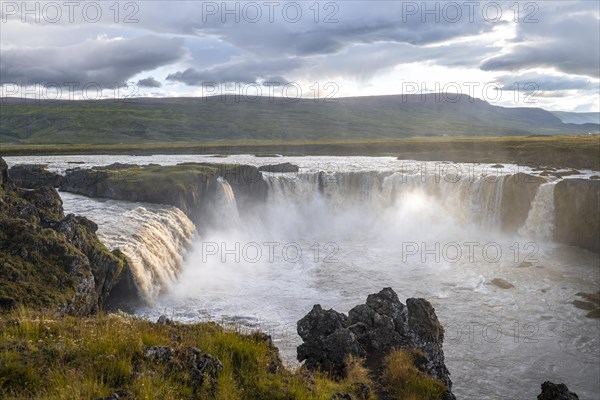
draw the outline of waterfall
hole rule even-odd
[[[436,207],[447,215],[462,223],[469,223],[488,228],[499,227],[503,187],[507,175],[484,175],[472,177],[460,177],[448,178],[431,175],[408,174],[400,172],[336,172],[326,175],[319,173],[306,173],[294,175],[264,176],[269,188],[269,201],[271,205],[283,203],[298,209],[307,208],[304,212],[309,218],[311,213],[319,212],[312,207],[316,204],[326,207],[329,214],[339,214],[350,209],[360,209],[364,217],[378,218],[386,215],[386,211],[403,206],[410,198],[416,202],[415,196],[420,196],[420,201]],[[425,213],[429,211],[422,209],[414,212]]]
[[[137,227],[136,232],[126,238],[127,242],[121,250],[128,256],[137,287],[144,298],[148,301],[154,300],[163,290],[167,289],[176,282],[183,260],[183,254],[186,248],[190,246],[195,229],[193,224],[182,211],[174,207],[169,207],[159,212],[149,210],[143,207],[138,207],[125,213],[124,218],[130,219]],[[119,244],[105,237],[105,242],[109,248]]]
[[[65,212],[85,216],[98,224],[98,237],[110,250],[118,248],[127,255],[139,294],[150,303],[163,291],[167,289],[176,282],[183,263],[183,255],[192,242],[196,227],[183,212],[176,207],[151,204],[144,204],[110,200],[93,199],[65,192],[60,192]]]
[[[554,190],[556,183],[554,182],[540,185],[532,204],[524,225],[519,230],[519,234],[536,239],[548,241],[552,239],[554,228]]]
[[[365,235],[374,241],[389,241],[390,250],[407,241],[440,242],[477,240],[485,230],[494,233],[501,227],[503,193],[508,175],[480,173],[468,176],[409,173],[402,171],[337,171],[328,173],[315,171],[295,174],[262,174],[268,189],[266,204],[260,205],[250,214],[240,214],[233,188],[226,179],[219,178],[209,201],[203,206],[208,210],[202,222],[200,237],[202,241],[227,242],[228,246],[256,241],[277,242],[291,238],[313,243],[320,238],[325,242],[332,238],[338,240],[358,234]],[[162,292],[169,289],[178,279],[186,249],[190,247],[196,230],[194,225],[181,210],[169,206],[91,199],[62,192],[66,211],[90,217],[99,225],[98,235],[109,248],[119,248],[128,256],[136,283],[142,296],[151,303]],[[548,240],[552,237],[553,221],[553,183],[540,186],[519,234]]]
[[[227,180],[220,177],[217,179],[218,185],[215,195],[214,203],[211,208],[211,214],[208,218],[212,221],[213,226],[212,228],[220,230],[226,230],[240,225],[240,216],[233,190]]]

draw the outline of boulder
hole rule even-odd
[[[158,318],[157,323],[159,325],[174,325],[174,321],[165,316],[166,315],[162,315]]]
[[[558,242],[580,247],[597,253],[600,252],[600,181],[585,179],[565,179],[557,183],[554,191],[555,217],[554,240]]]
[[[169,347],[165,346],[151,346],[144,349],[144,357],[153,360],[158,363],[168,363],[172,362],[173,358],[173,349]]]
[[[345,359],[348,355],[365,356],[366,352],[358,342],[355,334],[347,328],[347,316],[332,310],[323,310],[320,305],[315,305],[311,311],[297,323],[297,331],[304,341],[297,349],[299,361],[306,360],[305,365],[310,370],[318,369],[327,371],[336,376],[340,377],[345,375],[346,371]]]
[[[217,378],[223,368],[223,364],[218,358],[203,352],[195,347],[188,346],[173,348],[166,346],[152,346],[144,348],[144,357],[157,363],[166,365],[170,368],[177,370],[185,370],[189,371],[189,376],[194,392],[206,385],[210,388],[214,388],[217,383]]]
[[[273,173],[294,173],[299,171],[299,167],[296,165],[286,162],[287,163],[273,164],[261,166],[257,169],[262,172]]]
[[[549,381],[545,381],[541,386],[542,391],[537,397],[538,400],[578,400],[579,398],[575,393],[571,392],[565,384],[555,384]]]
[[[24,188],[33,189],[45,186],[56,188],[60,186],[63,178],[60,174],[48,171],[47,169],[47,165],[43,164],[18,164],[9,169],[8,174],[15,184],[16,186]]]
[[[445,366],[443,348],[444,330],[438,320],[434,309],[426,299],[408,299],[405,305],[400,302],[396,293],[390,288],[386,288],[378,293],[369,295],[365,304],[358,305],[349,311],[348,316],[332,310],[323,310],[320,305],[315,305],[307,315],[297,322],[297,330],[304,343],[298,347],[297,357],[299,361],[305,361],[305,366],[310,370],[321,370],[337,376],[344,376],[346,371],[345,363],[347,356],[366,356],[368,366],[375,375],[381,372],[383,359],[391,350],[401,348],[422,350],[426,358],[423,364],[423,370],[431,376],[442,381],[450,392],[452,383],[449,377],[450,373]]]
[[[500,278],[494,278],[488,283],[502,289],[509,289],[514,288],[514,285],[504,279]]]

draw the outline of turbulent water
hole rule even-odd
[[[597,292],[600,285],[598,254],[551,242],[554,216],[553,192],[556,181],[541,185],[525,222],[513,236],[498,230],[504,180],[507,174],[517,172],[515,165],[497,169],[487,165],[406,162],[388,158],[348,157],[257,158],[250,156],[231,156],[223,160],[193,156],[156,156],[133,158],[134,163],[171,164],[188,161],[219,161],[257,165],[288,161],[302,167],[298,174],[264,174],[270,192],[264,206],[248,215],[239,211],[235,194],[225,179],[221,181],[210,228],[198,227],[200,234],[194,236],[194,226],[179,210],[168,207],[89,199],[62,193],[66,211],[87,215],[99,223],[101,238],[110,246],[131,246],[152,255],[139,264],[140,287],[146,287],[150,305],[137,311],[153,319],[164,313],[182,321],[214,320],[235,325],[240,329],[262,329],[272,334],[287,361],[292,363],[299,340],[295,332],[296,322],[316,303],[345,312],[379,289],[390,285],[402,299],[421,296],[431,301],[442,324],[446,327],[445,354],[458,399],[534,399],[543,380],[564,382],[583,399],[594,399],[600,396],[600,325],[571,304],[578,292]],[[133,161],[128,156],[13,158],[8,162],[45,162],[58,171],[74,166],[86,166]],[[514,288],[502,289],[489,283],[499,277],[513,284]],[[180,259],[190,240],[189,251]],[[144,285],[145,275],[152,284]]]
[[[128,256],[139,292],[149,302],[155,301],[161,292],[165,292],[176,284],[183,264],[183,254],[192,242],[195,229],[193,224],[182,211],[174,207],[151,204],[138,204],[119,201],[91,199],[83,196],[61,192],[65,212],[85,216],[95,221],[99,225],[98,234],[101,241],[110,249],[118,248]]]

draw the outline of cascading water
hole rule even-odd
[[[269,204],[293,204],[294,208],[304,208],[307,214],[316,213],[321,221],[321,208],[326,206],[328,214],[343,213],[360,207],[363,219],[367,216],[374,218],[388,217],[388,211],[408,205],[409,199],[418,196],[424,201],[428,199],[432,206],[443,209],[444,215],[463,223],[467,223],[494,229],[499,227],[503,185],[506,175],[446,178],[433,175],[427,176],[385,172],[368,172],[364,173],[352,172],[337,172],[326,176],[321,173],[270,175],[265,176],[269,189]],[[423,215],[414,215],[418,218]]]
[[[217,226],[213,228],[224,229],[239,226],[240,222],[240,217],[233,190],[227,180],[220,177],[217,179],[218,187],[214,201],[214,205],[210,208],[211,218],[217,222]]]
[[[177,280],[183,261],[184,250],[191,245],[195,229],[193,224],[182,211],[174,207],[149,204],[143,205],[119,201],[90,199],[83,196],[60,192],[65,212],[85,216],[95,221],[99,225],[98,236],[109,249],[120,248],[127,256],[140,294],[149,302],[154,301],[160,293],[171,287]]]
[[[189,255],[180,281],[172,293],[162,298],[154,309],[143,310],[144,315],[156,316],[168,309],[172,317],[183,320],[215,320],[250,329],[262,329],[272,334],[285,359],[292,362],[298,342],[294,325],[315,303],[345,311],[362,301],[365,293],[372,293],[386,286],[393,286],[402,297],[424,297],[431,300],[448,332],[445,348],[457,396],[463,398],[495,399],[499,391],[508,391],[506,381],[518,379],[528,388],[525,396],[521,385],[513,385],[508,398],[532,397],[538,391],[539,383],[548,379],[569,380],[581,393],[597,391],[597,384],[590,385],[592,375],[598,372],[597,356],[599,346],[595,324],[575,314],[569,300],[579,291],[595,292],[598,282],[592,260],[564,263],[565,254],[573,253],[573,249],[560,246],[560,258],[555,247],[544,246],[552,225],[552,184],[541,185],[521,234],[502,232],[500,228],[503,193],[508,174],[484,174],[453,178],[388,171],[339,171],[327,173],[309,171],[296,174],[263,174],[269,190],[265,205],[252,215],[237,216],[239,222],[202,237]],[[582,334],[588,339],[580,341],[556,331],[555,325],[577,326],[579,338]],[[243,253],[248,244],[262,248],[262,258],[249,260]],[[562,368],[564,357],[577,358],[581,366],[577,371]],[[489,283],[499,277],[509,281],[516,287],[508,290],[498,288]],[[544,354],[545,367],[525,367],[536,354]],[[302,257],[291,256],[284,249],[291,244],[300,249]],[[462,258],[443,250],[448,243],[457,246]],[[489,354],[506,354],[495,363],[490,360]],[[210,244],[210,254],[199,249]],[[557,288],[556,281],[571,283]],[[473,255],[464,243],[474,246]],[[514,365],[524,366],[515,373]],[[487,245],[496,252],[485,251]]]
[[[551,241],[554,228],[554,190],[556,183],[553,182],[540,185],[537,193],[533,201],[525,224],[518,230],[521,235],[547,241]]]
[[[444,349],[454,384],[453,390],[458,399],[497,399],[500,392],[507,398],[535,398],[544,380],[564,382],[582,398],[596,398],[600,390],[597,377],[600,372],[600,344],[598,320],[585,319],[586,311],[576,309],[572,303],[578,292],[597,293],[600,284],[597,255],[551,241],[554,216],[554,182],[540,186],[518,232],[502,232],[502,209],[511,211],[511,201],[504,202],[508,186],[519,196],[521,192],[507,180],[511,173],[533,171],[511,165],[498,170],[485,165],[457,164],[452,166],[470,173],[454,176],[417,171],[418,165],[435,172],[436,163],[405,162],[391,158],[362,158],[308,157],[263,159],[250,156],[230,156],[225,162],[257,165],[287,161],[300,165],[300,174],[262,174],[269,190],[266,202],[246,213],[227,181],[219,180],[208,212],[213,218],[203,223],[180,267],[168,263],[182,253],[193,232],[191,222],[170,207],[142,205],[147,212],[126,213],[139,208],[139,204],[94,200],[62,193],[67,211],[86,215],[98,223],[100,236],[110,246],[140,248],[139,240],[127,226],[129,220],[142,233],[143,221],[151,220],[182,234],[160,233],[160,237],[179,244],[172,246],[156,240],[144,252],[170,254],[164,259],[140,259],[168,272],[158,274],[152,265],[144,264],[138,281],[162,282],[147,288],[148,297],[155,301],[136,312],[155,320],[161,313],[182,321],[211,320],[236,324],[239,329],[260,329],[272,335],[285,361],[292,364],[300,341],[295,332],[296,324],[315,304],[345,312],[364,301],[365,296],[390,285],[402,298],[423,297],[431,301],[446,331]],[[47,163],[58,170],[69,166],[66,161],[85,162],[90,165],[129,161],[126,157],[108,156],[34,159],[30,162]],[[167,164],[194,161],[215,161],[209,157],[185,156],[138,157],[135,162]],[[494,278],[502,278],[515,286],[506,290],[492,284]],[[167,221],[155,217],[165,210],[177,217]]]

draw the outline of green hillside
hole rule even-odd
[[[146,98],[90,102],[80,101],[23,101],[19,99],[3,99],[0,112],[0,141],[3,145],[14,144],[123,144],[145,143],[268,140],[288,141],[293,140],[339,140],[343,141],[404,138],[418,136],[490,136],[543,134],[548,135],[599,132],[599,126],[594,124],[577,125],[564,123],[552,113],[536,108],[503,108],[464,96],[457,102],[437,101],[433,94],[423,97],[416,95],[343,98],[334,103],[317,102],[305,99],[295,102],[285,99],[260,98],[256,101],[236,101],[234,97],[188,98]]]

